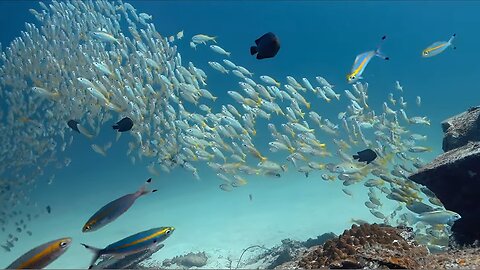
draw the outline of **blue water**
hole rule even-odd
[[[382,49],[391,60],[373,59],[363,75],[369,86],[369,104],[378,112],[391,91],[397,99],[400,93],[395,88],[395,80],[403,86],[409,116],[429,116],[433,126],[412,128],[430,137],[426,143],[435,150],[424,156],[428,161],[441,152],[441,120],[477,104],[480,97],[477,84],[480,69],[478,54],[480,39],[478,35],[480,2],[399,2],[235,1],[130,1],[137,11],[151,14],[157,30],[166,38],[184,29],[186,37],[177,43],[184,65],[190,61],[207,72],[209,89],[219,98],[213,106],[218,112],[221,104],[233,103],[225,91],[238,89],[236,77],[222,75],[208,66],[207,61],[221,62],[222,57],[200,44],[195,51],[188,44],[192,36],[199,33],[218,36],[218,44],[232,53],[231,60],[253,72],[255,77],[266,75],[282,80],[289,75],[299,79],[306,76],[313,84],[315,76],[321,75],[331,82],[342,96],[341,101],[328,103],[311,96],[312,108],[324,117],[333,120],[348,104],[343,91],[350,88],[345,79],[357,54],[374,49],[383,35],[388,35]],[[225,250],[234,257],[250,244],[275,245],[285,238],[301,240],[331,231],[339,234],[350,225],[350,218],[373,219],[363,204],[366,198],[363,186],[359,185],[351,188],[357,195],[350,199],[341,192],[341,183],[325,183],[315,171],[307,180],[303,175],[292,170],[281,178],[249,177],[249,184],[229,194],[218,189],[220,181],[206,165],[199,165],[201,181],[196,181],[190,173],[180,169],[154,176],[154,186],[160,192],[141,198],[127,214],[101,231],[90,234],[81,234],[81,228],[90,215],[107,202],[117,197],[136,190],[150,175],[145,166],[149,163],[147,157],[133,165],[126,153],[131,136],[123,135],[108,152],[107,158],[94,153],[90,147],[91,141],[81,136],[75,136],[73,145],[59,156],[72,157],[72,165],[61,170],[47,168],[30,197],[41,206],[52,205],[52,215],[43,215],[32,226],[33,237],[22,235],[18,245],[9,253],[0,250],[0,268],[35,246],[61,236],[72,236],[75,242],[70,251],[49,267],[74,268],[87,267],[91,255],[78,244],[84,242],[101,247],[133,233],[156,226],[176,226],[176,230],[156,259],[161,260],[192,251],[206,250],[211,253],[213,262]],[[4,49],[24,28],[24,22],[35,22],[35,18],[28,12],[29,8],[39,8],[37,3],[29,1],[0,1],[0,41]],[[276,58],[259,61],[249,55],[249,48],[255,39],[269,31],[279,35],[282,47]],[[426,60],[420,56],[421,51],[435,41],[448,40],[453,33],[457,34],[455,41],[456,50],[449,49],[440,55]],[[101,146],[116,138],[108,123],[93,142]],[[255,142],[265,146],[272,138],[267,136],[266,121],[259,121]],[[422,107],[415,106],[415,96],[422,96]],[[56,174],[53,184],[47,186],[46,181],[52,174]],[[280,161],[283,157],[270,154],[269,159]],[[226,267],[212,262],[209,267]],[[268,152],[268,147],[260,147],[261,152]],[[248,201],[248,194],[253,194],[253,202]]]

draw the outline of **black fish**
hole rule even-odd
[[[79,122],[78,124],[78,121],[74,120],[69,120],[67,123],[68,126],[73,130],[79,133],[80,133],[77,126],[78,126]]]
[[[278,38],[274,33],[270,32],[269,32],[259,38],[259,39],[255,40],[256,46],[252,46],[250,47],[250,51],[251,55],[257,54],[256,57],[258,59],[271,58],[275,56],[278,52],[280,48],[280,42]]]
[[[360,162],[367,162],[367,164],[371,163],[373,161],[377,158],[377,154],[372,150],[370,149],[368,149],[364,150],[356,153],[358,154],[353,156],[354,159],[359,161]]]
[[[113,129],[120,131],[118,132],[123,132],[131,130],[133,126],[133,122],[130,118],[126,117],[122,119],[114,125],[113,126],[112,125]]]
[[[49,213],[50,215],[51,211],[51,207],[49,206],[46,207],[47,213]]]

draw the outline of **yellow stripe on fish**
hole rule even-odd
[[[167,227],[150,235],[132,242],[118,247],[118,249],[124,248],[135,245],[136,244],[147,241],[161,235],[167,233],[165,232],[171,230],[171,228],[169,227]]]

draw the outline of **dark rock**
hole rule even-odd
[[[460,220],[456,221],[452,228],[454,235],[456,241],[461,244],[470,244],[480,239],[480,204],[480,196],[478,195],[480,190],[480,142],[471,142],[466,145],[447,152],[439,156],[417,172],[409,176],[409,179],[417,183],[427,186],[441,201],[444,205],[446,209],[459,213],[462,217]]]
[[[444,134],[443,144],[442,148],[445,152],[465,145],[471,141],[480,141],[480,107],[471,107],[468,111],[452,117],[442,122],[442,127]]]

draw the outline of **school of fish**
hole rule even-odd
[[[61,168],[69,166],[71,159],[62,154],[80,135],[92,141],[92,151],[108,157],[108,149],[115,146],[115,141],[102,146],[94,143],[101,129],[129,119],[127,132],[117,132],[117,141],[120,136],[131,136],[127,153],[132,162],[148,160],[148,172],[158,176],[161,170],[167,173],[179,167],[191,173],[195,179],[201,179],[199,167],[206,163],[219,177],[219,190],[231,192],[259,176],[277,178],[291,171],[297,171],[308,178],[342,182],[345,196],[354,196],[349,185],[365,185],[369,198],[365,203],[373,216],[388,224],[408,224],[416,227],[419,241],[435,249],[445,247],[448,242],[449,228],[460,215],[446,210],[431,191],[407,179],[408,175],[424,165],[421,154],[432,150],[425,145],[427,137],[420,133],[430,127],[429,117],[409,115],[407,108],[421,105],[421,98],[408,102],[403,97],[403,86],[397,81],[381,106],[381,110],[373,110],[379,104],[369,104],[369,83],[358,81],[368,62],[374,56],[385,58],[378,49],[358,56],[347,79],[352,88],[342,91],[322,76],[277,78],[253,72],[235,62],[235,55],[221,47],[221,37],[197,34],[187,41],[192,49],[201,46],[209,46],[212,60],[205,63],[184,62],[176,44],[184,38],[183,31],[167,39],[155,30],[151,15],[140,13],[130,4],[119,1],[66,1],[39,2],[40,10],[29,9],[38,23],[25,23],[25,30],[6,48],[0,47],[0,97],[4,105],[0,111],[0,142],[2,146],[0,156],[0,204],[9,205],[28,200],[28,194],[35,188],[35,181],[48,167]],[[207,75],[211,72],[220,72],[235,82],[235,87],[227,90],[210,88]],[[343,98],[350,104],[339,112],[335,120],[322,116],[323,107]],[[365,147],[374,150],[378,156],[371,164],[360,163],[351,156]],[[431,56],[451,45],[453,38],[422,53]],[[271,137],[267,148],[258,143],[256,138],[263,136],[258,130],[268,130]],[[381,209],[385,199],[398,202],[398,207],[392,213]],[[217,97],[226,93],[231,101],[226,104],[216,104]],[[0,222],[5,223],[9,212],[0,214]]]

